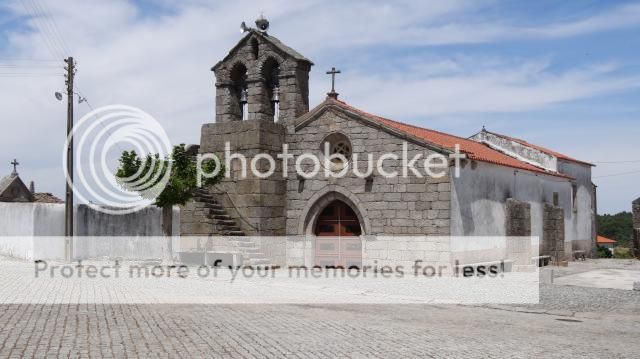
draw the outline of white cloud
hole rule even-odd
[[[158,15],[150,16],[126,0],[82,1],[61,0],[45,2],[67,44],[78,62],[78,85],[94,106],[118,103],[140,107],[155,116],[165,127],[174,142],[198,143],[201,124],[214,121],[214,95],[213,76],[209,70],[240,38],[238,27],[240,21],[253,19],[262,9],[272,23],[272,33],[318,63],[312,74],[312,104],[323,100],[327,82],[323,71],[330,58],[340,57],[352,70],[340,77],[339,89],[343,97],[366,110],[401,119],[407,117],[522,111],[618,91],[637,86],[639,78],[616,76],[615,67],[596,68],[584,65],[570,71],[551,71],[552,58],[516,59],[456,55],[429,59],[395,50],[404,46],[489,42],[507,39],[563,37],[637,25],[640,21],[637,5],[628,5],[582,19],[550,24],[537,28],[487,22],[473,16],[475,11],[493,6],[493,2],[459,1],[405,1],[386,4],[365,2],[289,1],[215,2],[206,1],[164,2]],[[3,78],[0,83],[0,106],[3,110],[2,125],[5,130],[0,145],[1,161],[18,156],[26,180],[34,178],[39,189],[60,194],[64,184],[59,169],[64,133],[65,107],[52,96],[64,86],[62,78]],[[9,43],[0,53],[4,57],[47,59],[54,57],[48,47],[56,47],[49,25],[30,19],[34,31],[7,32]],[[393,46],[393,60],[369,59],[361,57],[366,46],[378,47]],[[20,0],[0,4],[10,16],[30,16]],[[62,60],[67,54],[54,48],[56,59]],[[79,104],[77,119],[89,109]]]
[[[342,80],[341,88],[346,95],[346,99],[354,104],[373,112],[399,117],[439,116],[453,114],[472,113],[517,112],[538,109],[557,103],[581,99],[628,89],[640,86],[640,76],[627,76],[615,75],[615,67],[611,65],[585,66],[568,71],[557,73],[548,70],[546,61],[525,61],[517,64],[507,63],[497,66],[484,67],[480,58],[473,62],[473,69],[440,76],[430,74],[430,63],[424,63],[425,72],[417,71],[372,74],[361,72],[351,73]],[[448,66],[451,69],[460,68],[469,69],[463,63]]]

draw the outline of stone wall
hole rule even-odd
[[[75,225],[75,234],[78,236],[162,236],[162,209],[154,206],[148,207],[132,213],[124,214],[108,214],[94,209],[86,205],[81,204],[77,206],[76,210]],[[180,210],[176,206],[173,211],[172,226],[173,235],[178,235],[180,232]]]
[[[203,202],[190,201],[185,205],[181,207],[180,236],[199,236],[222,235],[222,233],[214,224],[214,220],[208,217],[206,211],[208,211]],[[194,248],[203,249],[198,245],[191,245],[183,240],[183,249],[190,249]]]
[[[64,236],[64,204],[27,203],[7,202],[0,202],[0,236]]]
[[[99,258],[115,256],[129,258],[157,258],[169,248],[166,238],[162,240],[162,209],[150,207],[134,213],[123,215],[110,215],[95,210],[85,205],[77,205],[75,217],[75,240],[77,244],[74,248],[75,255],[80,258]],[[64,231],[64,204],[26,203],[0,203],[0,254],[27,259],[61,259],[65,256]],[[176,207],[173,214],[173,235],[179,234],[180,213]],[[179,251],[179,241],[174,237],[172,247],[174,251]]]
[[[541,243],[540,255],[549,255],[556,261],[563,261],[567,259],[565,251],[564,238],[565,229],[564,226],[564,214],[562,208],[552,206],[548,204],[544,206],[543,217],[543,228],[544,230]]]
[[[520,236],[531,236],[531,205],[526,202],[521,202],[511,198],[506,200],[506,211],[507,215],[506,222],[506,235],[515,237]]]
[[[634,243],[633,243],[635,254],[636,252],[636,257],[640,258],[640,198],[637,198],[632,204],[633,221],[634,233]]]
[[[231,154],[243,154],[246,159],[246,166],[238,159],[230,159],[226,170],[230,173],[210,193],[219,195],[215,198],[235,220],[245,234],[275,236],[285,234],[285,191],[286,185],[282,175],[282,169],[280,161],[276,155],[281,153],[284,140],[284,128],[281,124],[260,120],[249,120],[221,123],[205,124],[202,129],[200,153],[215,153],[224,161],[225,143],[229,144]],[[251,161],[257,155],[262,153],[270,155],[276,160],[275,172],[267,178],[257,178],[251,169]],[[262,173],[268,169],[268,163],[264,160],[258,160],[256,166]],[[204,234],[212,232],[203,228],[202,231],[189,232],[189,234]],[[184,221],[195,223],[199,220],[191,220],[186,215]],[[246,175],[243,175],[243,166],[246,170]]]
[[[398,176],[389,179],[375,173],[370,183],[364,178],[359,178],[351,171],[342,178],[327,178],[321,168],[321,173],[310,179],[305,179],[293,177],[296,172],[293,161],[289,161],[287,187],[287,235],[300,235],[312,233],[316,216],[328,202],[328,198],[339,199],[351,206],[361,219],[364,235],[449,235],[450,188],[448,170],[445,176],[437,179],[426,176],[419,178],[411,174],[406,177]],[[296,131],[293,126],[289,126],[286,137],[290,152],[296,157],[304,153],[320,154],[322,140],[329,134],[338,132],[347,136],[350,140],[353,154],[358,154],[361,160],[371,153],[376,161],[382,154],[391,152],[401,155],[404,140],[377,128],[370,127],[344,114],[327,111],[314,121]],[[416,153],[421,153],[423,158],[435,152],[423,146],[409,142],[407,146],[408,158],[412,158]],[[390,171],[395,170],[402,174],[401,161],[386,160],[385,170]],[[360,171],[364,171],[365,161],[362,161]]]
[[[634,201],[632,205],[633,221],[633,227],[637,229],[640,229],[640,198],[638,198],[638,199]]]
[[[506,202],[506,234],[509,238],[505,242],[505,259],[513,260],[516,264],[526,265],[531,263],[532,253],[531,239],[530,239],[532,227],[531,208],[530,203],[518,201],[510,197]],[[520,240],[516,239],[520,236]]]

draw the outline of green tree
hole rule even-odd
[[[196,158],[187,153],[184,143],[174,147],[171,154],[168,158],[161,158],[159,154],[147,154],[143,161],[135,151],[124,151],[119,160],[119,166],[115,175],[118,183],[126,190],[138,193],[142,198],[154,200],[155,205],[162,208],[163,214],[163,232],[168,238],[168,248],[171,253],[172,215],[172,206],[177,205],[183,205],[192,199],[194,190],[198,188],[198,167]],[[202,172],[210,175],[216,171],[216,166],[221,165],[216,175],[212,177],[202,177],[202,186],[217,184],[225,173],[220,161],[208,160],[202,162]]]
[[[632,213],[624,211],[613,215],[607,214],[597,216],[598,235],[599,235],[616,240],[618,246],[623,246],[627,247],[631,245],[633,234],[633,226]]]

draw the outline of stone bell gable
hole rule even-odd
[[[269,154],[276,162],[276,172],[268,178],[258,178],[238,161],[232,162],[228,169],[230,176],[213,188],[200,197],[214,203],[196,202],[194,211],[187,211],[183,222],[195,224],[182,229],[182,234],[210,234],[285,235],[285,198],[286,180],[281,174],[281,160],[277,158],[285,142],[286,123],[293,123],[294,119],[309,111],[309,72],[313,63],[308,59],[267,33],[268,23],[263,17],[256,21],[256,30],[242,26],[246,34],[230,51],[227,56],[212,67],[216,80],[216,123],[203,124],[199,152],[223,154],[228,143],[230,153],[245,156],[248,165],[258,154]],[[203,224],[207,219],[201,220],[190,214],[198,212],[200,207],[208,210],[203,212],[220,211],[213,219],[222,221],[219,227]]]
[[[221,123],[243,120],[243,106],[247,106],[244,120],[263,120],[281,122],[293,119],[309,111],[309,73],[312,62],[265,31],[248,29],[246,34],[224,59],[211,68],[216,78],[216,122]]]

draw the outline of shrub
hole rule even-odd
[[[610,258],[612,257],[612,253],[611,252],[608,248],[601,246],[597,246],[596,250],[596,254],[598,258]]]
[[[614,258],[623,259],[632,259],[633,257],[632,252],[630,248],[622,247],[616,247],[613,254]]]

